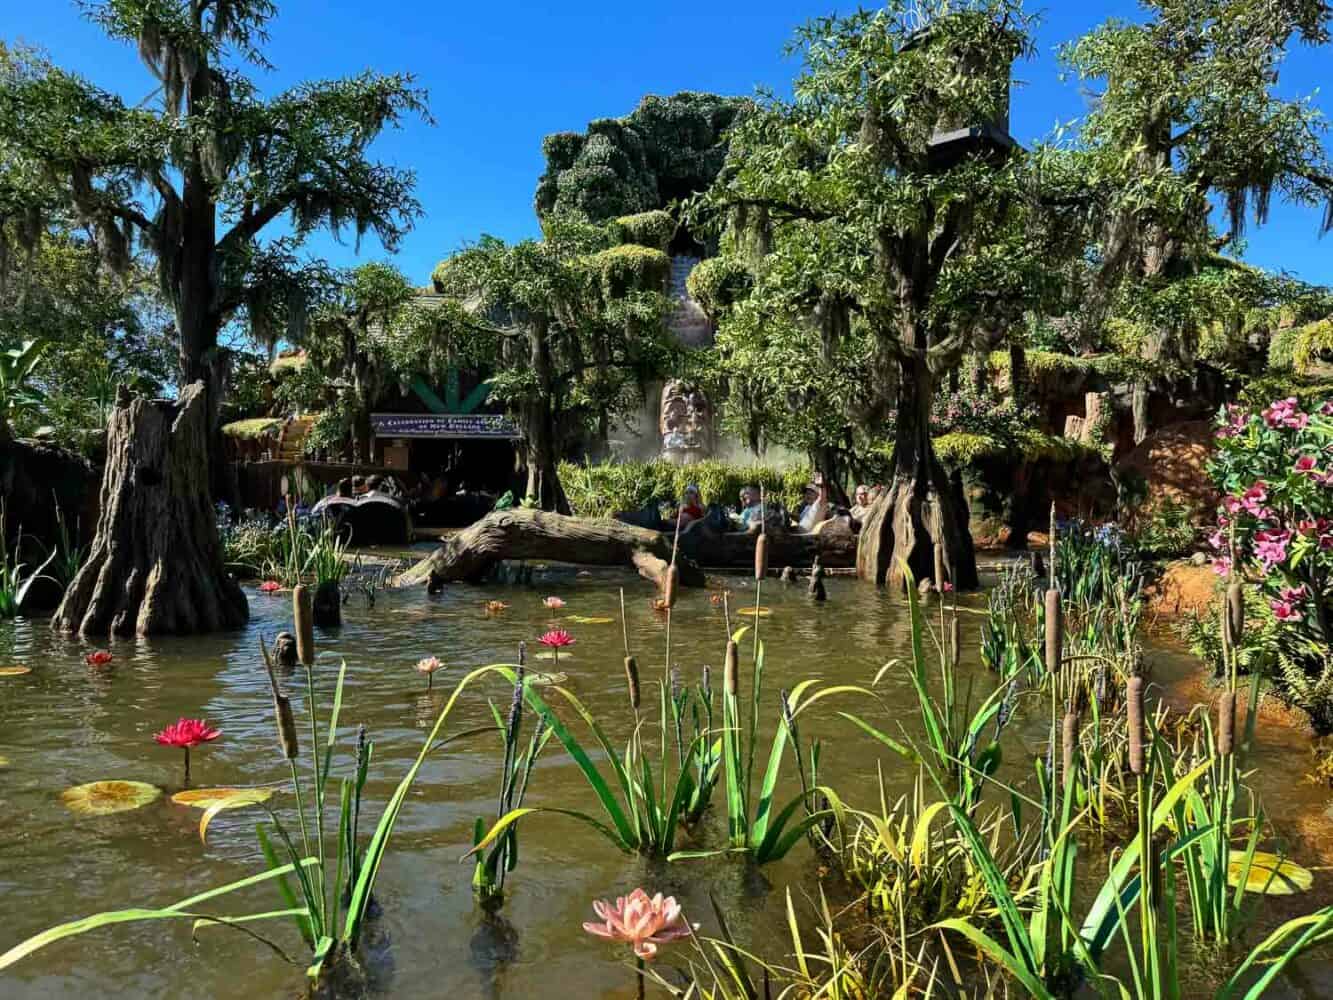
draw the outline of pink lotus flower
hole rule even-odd
[[[543,604],[548,608],[554,610],[565,607],[566,602],[558,596],[549,596],[543,599]]]
[[[445,665],[436,657],[432,656],[421,659],[415,664],[415,668],[418,672],[426,675],[428,679],[428,690],[433,684],[433,674]]]
[[[97,667],[102,667],[111,663],[113,659],[113,654],[108,651],[102,650],[96,650],[85,655],[85,663],[90,666]]]
[[[209,726],[205,720],[184,718],[154,734],[154,740],[160,745],[184,749],[184,783],[188,785],[190,769],[190,748],[217,739],[221,734],[220,730]]]
[[[278,581],[269,579],[262,582],[259,586],[259,591],[266,594],[274,593],[281,589],[281,585]]]
[[[593,909],[602,922],[583,922],[583,929],[592,935],[630,944],[637,958],[651,961],[657,954],[658,946],[688,937],[699,926],[689,924],[683,917],[680,906],[673,897],[665,897],[660,893],[650,898],[642,888],[637,888],[627,897],[618,897],[613,904],[605,900],[594,900]]]
[[[548,647],[557,649],[569,646],[575,643],[575,639],[568,631],[561,629],[556,629],[545,632],[539,639],[539,643]]]

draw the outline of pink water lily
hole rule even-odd
[[[415,669],[428,677],[428,689],[432,687],[433,683],[433,674],[444,667],[444,663],[434,656],[421,658],[415,665]]]
[[[592,935],[630,944],[638,959],[649,960],[655,958],[659,946],[687,937],[699,926],[686,922],[675,897],[665,897],[660,893],[651,897],[641,888],[637,888],[627,897],[618,897],[613,904],[606,900],[594,900],[593,909],[602,922],[583,922],[583,929]]]
[[[543,604],[548,608],[554,610],[565,607],[566,602],[558,596],[549,596],[543,599]]]
[[[278,592],[281,588],[281,585],[278,581],[269,579],[262,582],[259,586],[259,591],[266,594]]]

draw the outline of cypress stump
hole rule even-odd
[[[89,636],[199,633],[241,626],[248,618],[248,604],[239,586],[226,572],[209,491],[209,406],[203,381],[187,386],[175,401],[132,398],[122,385],[107,430],[107,460],[101,487],[101,513],[90,553],[69,587],[51,626],[55,629]]]

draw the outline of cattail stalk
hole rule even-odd
[[[1053,499],[1050,507],[1048,539],[1049,543],[1049,579],[1053,588],[1058,588],[1057,559],[1057,528],[1056,507]]]
[[[767,534],[763,530],[756,540],[754,572],[755,580],[763,580],[767,574],[769,563],[769,540]]]
[[[1236,705],[1236,691],[1228,690],[1222,694],[1219,705],[1218,736],[1218,753],[1224,756],[1234,753],[1235,711]]]
[[[630,655],[623,658],[630,703],[633,710],[638,713],[641,703],[641,694],[639,674],[637,662],[634,656]]]
[[[726,693],[732,696],[738,696],[738,686],[739,652],[737,643],[729,639],[727,643],[724,662],[724,686]]]
[[[289,698],[282,694],[269,652],[261,636],[260,643],[261,653],[266,667],[275,709],[275,719],[278,729],[280,744],[284,758],[290,762],[295,760],[299,753],[299,744],[296,725]]]
[[[1062,778],[1066,783],[1070,782],[1075,769],[1075,755],[1077,750],[1079,717],[1077,713],[1071,710],[1065,713],[1062,723]]]
[[[961,630],[960,619],[955,608],[949,624],[949,641],[950,661],[955,666],[960,662],[961,642]]]
[[[1226,589],[1226,624],[1225,631],[1228,644],[1232,649],[1238,649],[1242,641],[1245,622],[1245,603],[1243,585],[1233,582]]]
[[[946,581],[945,576],[946,572],[944,547],[942,542],[937,541],[934,546],[934,585],[937,592],[943,594],[943,586]]]
[[[315,662],[315,648],[313,630],[313,615],[312,594],[305,585],[298,585],[293,588],[293,609],[296,635],[298,659],[305,667],[312,667]]]
[[[664,575],[663,590],[663,601],[667,609],[673,608],[676,600],[679,583],[679,569],[674,562],[667,567]]]
[[[1060,669],[1062,658],[1063,624],[1060,591],[1053,586],[1045,591],[1045,665],[1048,673],[1054,673]]]
[[[1137,776],[1143,776],[1145,771],[1144,688],[1144,678],[1139,674],[1130,678],[1126,686],[1126,693],[1128,724],[1128,744],[1130,771]]]

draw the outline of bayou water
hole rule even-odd
[[[0,892],[5,902],[0,951],[55,923],[108,909],[163,905],[264,869],[254,830],[265,814],[256,807],[221,812],[201,845],[197,811],[169,801],[183,780],[181,754],[155,744],[151,734],[181,716],[206,717],[223,735],[192,753],[192,787],[284,783],[289,773],[278,749],[259,641],[290,627],[290,595],[250,591],[251,622],[244,630],[215,636],[115,642],[109,669],[85,667],[88,643],[52,635],[44,619],[0,623],[0,664],[25,664],[32,673],[0,680]],[[803,842],[784,861],[759,869],[725,858],[660,864],[619,853],[595,832],[558,814],[532,817],[521,825],[521,857],[498,920],[484,917],[473,903],[466,853],[476,817],[494,818],[500,740],[489,736],[457,743],[428,759],[403,810],[376,888],[387,945],[377,956],[377,979],[388,997],[632,997],[632,973],[620,950],[581,931],[592,901],[640,886],[676,894],[707,932],[716,930],[707,895],[717,898],[737,939],[772,960],[789,965],[784,885],[803,914],[818,894],[815,857]],[[532,658],[531,667],[566,673],[566,685],[619,740],[628,732],[618,591],[624,588],[630,645],[642,669],[646,704],[654,706],[666,650],[666,618],[651,607],[651,586],[628,573],[551,568],[528,585],[454,586],[433,597],[420,589],[350,597],[341,629],[317,633],[320,722],[326,720],[339,661],[348,663],[335,771],[346,772],[357,725],[364,723],[376,747],[362,829],[372,828],[381,805],[406,770],[458,678],[474,666],[515,660],[517,647],[550,627],[567,628],[578,640],[554,662]],[[267,930],[297,964],[233,930],[205,927],[192,938],[189,921],[153,921],[107,928],[40,950],[2,975],[0,996],[17,1000],[91,994],[110,997],[247,998],[295,996],[301,988],[305,954],[293,929],[272,923]],[[832,683],[868,685],[886,662],[910,656],[906,603],[848,578],[833,578],[826,604],[811,603],[802,584],[763,583],[759,629],[767,650],[762,731],[775,728],[779,690],[811,676]],[[853,697],[831,699],[801,717],[802,737],[824,740],[824,777],[852,805],[874,806],[880,767],[891,798],[911,789],[916,771],[838,717],[838,709],[855,712],[889,734],[919,735],[915,698],[903,667],[893,667],[880,680],[881,704]],[[1311,763],[1305,736],[1263,734],[1251,781],[1288,851],[1312,868],[1333,853],[1328,792],[1302,780]],[[727,623],[704,591],[685,591],[672,617],[671,658],[692,685],[708,663],[719,683]],[[74,816],[58,797],[66,787],[103,779],[132,779],[159,785],[166,794],[146,808],[103,817]],[[600,812],[581,775],[553,740],[537,766],[528,803]],[[468,690],[444,735],[485,725],[511,694],[499,678]],[[1046,752],[1044,702],[1005,731],[1005,756],[1026,773],[1032,755]],[[1154,644],[1154,678],[1168,691],[1196,693],[1197,664],[1165,639]],[[1315,957],[1296,966],[1272,996],[1324,996],[1333,980],[1329,962]],[[1333,873],[1317,871],[1315,891],[1270,905],[1256,930],[1333,900]],[[964,616],[963,678],[981,699],[995,684],[975,657],[979,615]],[[213,912],[235,914],[280,908],[271,882],[219,900]],[[734,626],[753,621],[734,612],[755,602],[754,580],[724,576],[714,582],[730,590]],[[1193,956],[1189,996],[1210,994],[1215,956]],[[725,840],[719,793],[698,841],[681,847],[716,847]],[[430,691],[412,665],[431,654],[446,662]],[[800,788],[790,754],[784,759],[783,802]],[[307,742],[302,682],[289,689]],[[555,697],[551,702],[582,738],[581,724]],[[497,615],[483,613],[488,599],[510,605]],[[272,804],[290,816],[291,797],[279,795]],[[611,623],[579,624],[573,615],[614,619]],[[556,611],[541,603],[550,594],[567,602]]]

